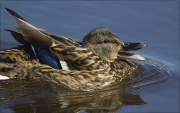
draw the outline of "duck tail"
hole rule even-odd
[[[33,45],[38,46],[43,48],[47,48],[48,49],[52,44],[52,42],[48,35],[45,35],[39,31],[46,31],[33,25],[28,22],[18,14],[15,12],[7,8],[5,9],[15,18],[17,26],[16,29],[23,37],[25,41],[26,40],[29,43]],[[16,33],[15,33],[16,35],[18,34]],[[13,33],[14,35],[14,32]]]

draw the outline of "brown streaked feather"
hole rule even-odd
[[[110,70],[110,63],[108,61],[104,60],[97,56],[93,53],[85,48],[73,46],[67,45],[66,43],[62,43],[60,41],[58,45],[51,46],[50,49],[50,50],[56,57],[61,58],[62,58],[66,61],[71,62],[71,64],[75,69],[82,70],[102,70],[100,69],[105,70]],[[90,66],[91,68],[88,67]]]
[[[0,63],[0,70],[4,69],[8,69],[6,70],[6,74],[9,78],[30,79],[40,81],[45,81],[57,84],[57,85],[61,85],[70,89],[74,90],[89,91],[99,89],[108,85],[115,81],[115,80],[112,76],[110,77],[104,75],[108,75],[108,73],[104,73],[102,74],[97,71],[93,71],[81,70],[82,71],[74,70],[68,70],[70,71],[60,70],[54,69],[49,66],[41,64],[40,64],[36,61],[32,60],[34,61],[22,61],[18,62],[15,64],[4,64]]]
[[[31,59],[30,55],[25,52],[22,48],[13,48],[15,49],[3,50],[5,51],[0,51],[0,62],[7,62],[14,63],[18,61],[23,61],[27,60],[25,61],[31,60]]]

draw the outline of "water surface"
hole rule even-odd
[[[0,82],[0,108],[2,112],[22,112],[27,111],[32,112],[36,111],[43,112],[68,112],[73,111],[85,113],[87,112],[94,113],[115,111],[118,112],[179,112],[179,74],[180,76],[179,67],[179,1],[97,1],[86,2],[80,1],[75,2],[69,1],[38,1],[34,2],[28,1],[1,1],[1,41],[0,45],[1,49],[5,49],[17,46],[18,44],[9,33],[3,30],[4,28],[9,29],[14,29],[15,25],[13,17],[3,8],[7,7],[17,12],[28,21],[33,24],[46,30],[51,33],[71,37],[81,41],[84,36],[91,30],[97,27],[105,27],[111,30],[119,36],[121,40],[132,42],[146,42],[149,46],[137,52],[146,58],[148,60],[141,62],[137,62],[140,66],[140,73],[145,76],[142,78],[135,78],[134,80],[126,81],[123,83],[117,84],[97,92],[75,92],[60,88],[51,84],[41,83],[37,83],[33,81],[25,81],[27,80],[20,81],[12,80]],[[172,77],[167,81],[166,81],[171,75]],[[143,82],[139,80],[143,78]]]

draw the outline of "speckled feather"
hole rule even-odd
[[[120,81],[125,78],[127,74],[131,74],[136,70],[137,66],[133,65],[125,60],[117,59],[120,50],[123,49],[123,42],[113,33],[109,30],[104,28],[100,28],[92,30],[88,35],[86,35],[82,43],[75,40],[67,37],[54,35],[47,32],[29,23],[16,13],[9,9],[7,9],[13,16],[15,18],[17,25],[16,29],[19,33],[9,30],[8,30],[12,35],[15,39],[23,45],[16,48],[5,50],[0,50],[0,74],[8,77],[11,79],[27,79],[41,81],[45,81],[66,87],[73,90],[90,91],[103,88],[109,85],[114,82]],[[70,70],[62,70],[57,67],[59,61],[56,59],[63,59],[67,64]],[[35,49],[35,54],[31,47],[32,45]],[[49,58],[50,60],[46,59]]]

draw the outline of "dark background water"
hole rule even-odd
[[[14,29],[15,25],[14,19],[12,17],[4,8],[6,7],[11,9],[15,11],[31,23],[39,27],[44,29],[50,33],[62,35],[74,38],[80,41],[91,29],[98,27],[105,27],[111,30],[119,36],[121,40],[132,42],[145,42],[150,46],[137,52],[146,58],[161,62],[166,65],[172,70],[173,74],[172,78],[166,82],[162,84],[158,85],[154,85],[146,89],[141,92],[141,98],[149,104],[142,106],[127,106],[122,108],[119,112],[179,112],[179,75],[180,77],[179,66],[179,1],[89,1],[75,1],[77,2],[69,1],[0,1],[1,14],[1,41],[0,45],[1,49],[5,49],[13,47],[19,44],[12,38],[12,37],[9,33],[3,30],[5,28],[10,29]],[[4,112],[9,110],[7,108]],[[82,110],[81,112],[86,112]]]

